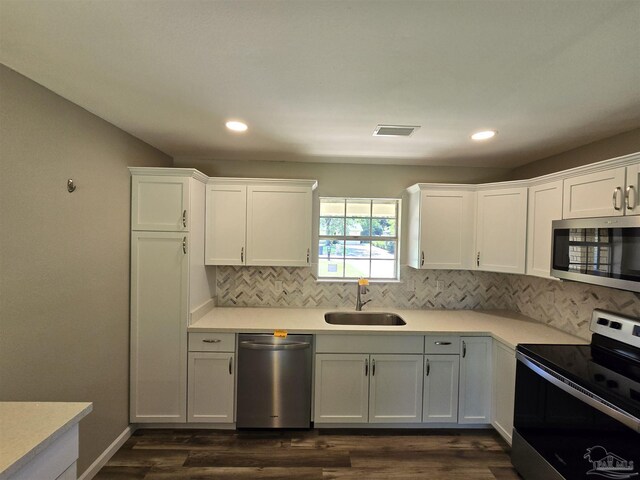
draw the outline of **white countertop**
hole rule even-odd
[[[325,322],[323,314],[333,311],[354,311],[340,308],[268,308],[216,307],[190,326],[188,332],[213,332],[268,333],[278,329],[285,330],[290,333],[306,333],[317,334],[330,333],[353,334],[425,334],[429,333],[477,335],[490,336],[514,349],[518,343],[586,344],[590,341],[566,333],[531,319],[523,315],[508,311],[434,310],[371,309],[366,311],[380,311],[396,313],[406,321],[405,326],[372,326],[332,325]]]
[[[61,402],[0,402],[0,479],[7,478],[17,471],[58,438],[71,427],[92,411],[92,403],[80,402],[75,403]]]

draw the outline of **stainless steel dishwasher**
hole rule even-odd
[[[313,335],[288,335],[285,339],[269,334],[239,334],[238,350],[237,417],[237,428],[310,428],[311,406],[312,350]]]

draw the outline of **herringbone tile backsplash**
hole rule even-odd
[[[401,271],[401,281],[397,283],[372,283],[367,297],[372,299],[371,306],[404,309],[504,309],[519,312],[539,321],[584,338],[589,338],[589,322],[593,308],[601,308],[640,317],[640,297],[634,293],[570,282],[563,282],[527,276],[468,271],[430,270],[419,270],[403,267]],[[218,266],[217,271],[216,305],[222,306],[267,307],[350,307],[355,305],[356,286],[352,283],[318,282],[311,268]],[[276,281],[282,282],[282,289],[276,289]],[[440,292],[437,287],[439,280],[444,285]]]

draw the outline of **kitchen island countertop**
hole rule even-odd
[[[324,314],[328,312],[353,310],[342,308],[258,308],[236,307],[216,307],[192,324],[188,329],[189,333],[200,332],[269,333],[277,329],[291,333],[322,334],[421,334],[450,334],[484,336],[490,336],[512,348],[520,343],[575,344],[587,344],[590,340],[575,336],[533,320],[525,316],[511,311],[431,310],[373,309],[367,311],[389,312],[399,314],[407,323],[403,326],[372,326],[332,325],[325,322]]]
[[[61,436],[92,411],[92,403],[84,402],[0,402],[0,480],[10,477],[56,441]]]

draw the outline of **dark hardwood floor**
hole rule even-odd
[[[510,464],[507,445],[493,430],[396,430],[386,431],[356,430],[258,430],[252,431],[170,430],[141,429],[137,431],[102,469],[94,479],[99,480],[230,480],[247,479],[374,480],[392,479],[403,480],[415,479],[488,480],[515,480],[520,478]]]

